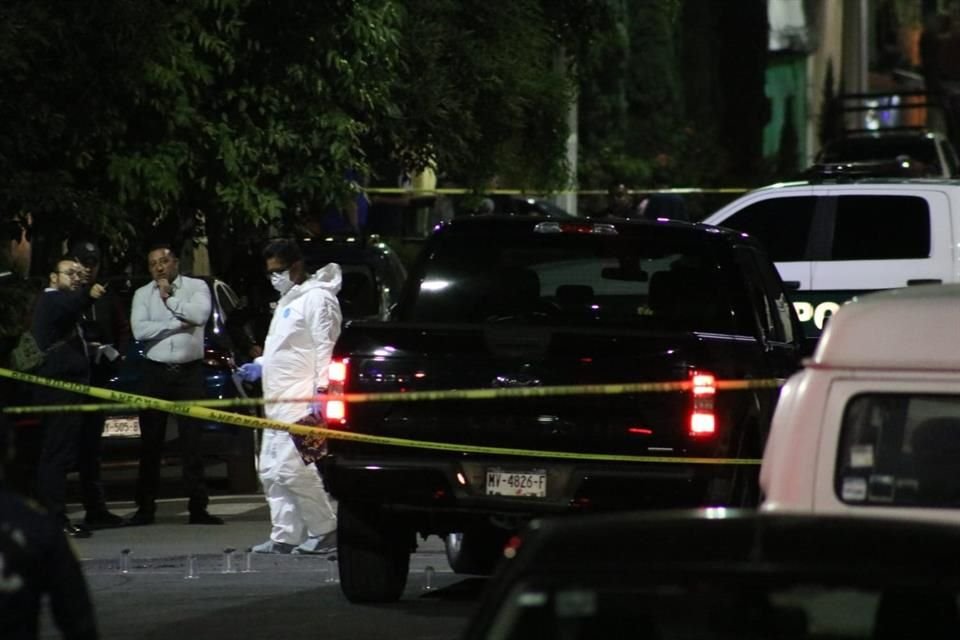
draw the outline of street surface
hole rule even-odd
[[[411,560],[411,572],[404,598],[396,604],[374,606],[349,604],[337,585],[335,556],[285,556],[246,554],[245,549],[268,538],[270,525],[267,506],[261,495],[213,495],[209,511],[227,520],[224,526],[187,525],[186,499],[174,498],[160,500],[155,525],[96,531],[90,539],[74,540],[96,608],[101,637],[105,640],[260,638],[294,637],[336,639],[451,639],[460,637],[486,580],[455,575],[449,569],[441,542],[436,536],[423,542]],[[124,517],[136,511],[132,501],[110,502],[111,511]],[[40,638],[60,638],[49,617],[44,619]],[[78,504],[69,505],[71,519],[81,521],[84,513]]]

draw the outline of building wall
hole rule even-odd
[[[828,65],[832,65],[834,81],[834,94],[839,93],[844,54],[843,35],[844,6],[849,1],[858,2],[858,0],[812,0],[808,5],[809,24],[815,48],[807,60],[807,85],[806,92],[808,106],[805,125],[805,136],[806,163],[810,164],[820,148],[818,136],[820,116],[823,105],[824,86]]]

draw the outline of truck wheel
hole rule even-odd
[[[491,575],[502,557],[502,551],[507,539],[507,534],[493,529],[472,529],[464,532],[456,532],[447,534],[444,539],[447,559],[452,570],[459,574]]]
[[[714,477],[707,483],[706,504],[745,508],[756,508],[760,500],[759,477],[759,465],[737,465],[723,469],[719,469]],[[740,443],[736,450],[737,458],[760,458],[763,448],[759,441],[758,430],[754,423],[749,423],[745,429]]]
[[[409,572],[410,550],[409,533],[396,518],[389,517],[376,507],[340,500],[338,506],[337,550],[341,588],[348,601],[355,603],[381,603],[398,601],[404,590]]]

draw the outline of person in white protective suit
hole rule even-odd
[[[267,272],[273,286],[281,295],[271,321],[262,356],[240,368],[239,377],[249,381],[261,378],[264,398],[310,398],[326,388],[332,351],[340,332],[342,316],[337,296],[342,280],[340,265],[329,263],[311,275],[307,274],[299,247],[292,239],[272,240],[263,251]],[[265,429],[259,459],[259,475],[270,510],[272,529],[269,540],[251,547],[250,551],[261,553],[329,553],[336,550],[336,514],[316,466],[305,464],[290,433],[281,430]],[[289,423],[318,424],[316,409],[308,403],[268,403],[264,405],[267,418]]]

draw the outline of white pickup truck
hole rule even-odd
[[[791,376],[782,391],[763,456],[760,477],[763,511],[819,513],[960,521],[960,285],[927,285],[862,296],[841,308],[829,321],[813,357],[801,372]]]

